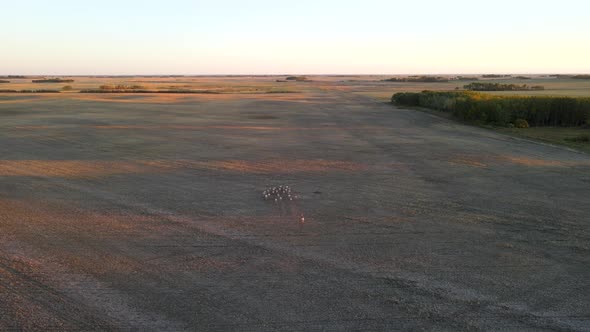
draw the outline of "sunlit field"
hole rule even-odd
[[[469,82],[428,83],[384,82],[389,76],[308,76],[306,80],[286,80],[287,76],[253,76],[249,77],[72,77],[69,83],[32,83],[30,79],[9,79],[0,89],[58,89],[60,93],[0,93],[0,330],[452,330],[586,329],[588,322],[590,262],[588,232],[590,156],[576,150],[521,138],[516,128],[506,134],[388,103],[393,93],[403,91],[452,90]],[[536,78],[518,84],[543,84],[546,90],[523,93],[590,96],[590,82],[583,80]],[[180,90],[184,93],[80,93],[105,86],[139,86],[148,91]],[[289,187],[279,195],[272,190]]]

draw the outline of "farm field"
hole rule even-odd
[[[544,86],[546,90],[538,91],[493,91],[485,92],[493,95],[544,96],[588,97],[590,97],[590,80],[572,79],[536,78],[525,80],[514,79],[486,79],[474,82],[485,82],[507,84],[526,84],[530,86],[539,85]],[[385,102],[390,100],[393,91],[398,92],[419,92],[424,90],[441,91],[447,91],[454,90],[474,81],[449,81],[451,82],[439,83],[389,82],[371,82],[364,85],[354,86],[350,89],[355,93],[376,98]]]
[[[590,155],[534,142],[384,103],[395,91],[451,90],[467,82],[432,83],[380,82],[385,76],[311,76],[309,82],[277,82],[278,77],[253,77],[201,77],[109,78],[77,77],[69,84],[35,84],[24,78],[1,84],[0,89],[56,89],[71,85],[73,90],[55,94],[0,94],[0,330],[79,329],[184,330],[397,330],[420,329],[457,330],[590,330],[590,204]],[[526,92],[533,94],[590,96],[590,81],[536,78],[522,83],[545,86],[545,91]],[[106,84],[137,84],[152,89],[187,89],[219,92],[203,94],[95,94],[77,93]],[[265,188],[288,184],[299,198],[277,202],[261,199]]]

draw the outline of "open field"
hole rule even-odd
[[[586,128],[550,127],[534,127],[523,129],[515,128],[492,128],[502,133],[553,144],[559,144],[590,154],[590,128]]]
[[[561,79],[541,77],[534,77],[536,78],[522,80],[514,78],[508,79],[484,79],[475,82],[486,82],[506,84],[526,84],[530,86],[540,85],[545,87],[545,90],[539,91],[504,91],[484,92],[489,94],[504,95],[556,96],[590,97],[590,80],[572,79]],[[353,92],[377,98],[384,101],[389,101],[393,92],[419,92],[424,90],[443,91],[453,90],[457,87],[461,89],[465,85],[474,81],[452,81],[444,83],[408,83],[376,82],[370,81],[362,85],[353,88]]]
[[[590,156],[567,149],[533,142],[458,123],[423,112],[401,109],[384,103],[398,90],[448,89],[465,82],[418,84],[378,82],[383,77],[310,77],[311,82],[276,83],[277,77],[179,77],[171,78],[75,78],[74,91],[48,95],[0,93],[0,330],[72,329],[191,330],[519,330],[590,330]],[[222,94],[82,94],[75,91],[102,84],[139,84],[157,88],[170,86],[218,91]],[[275,203],[263,200],[260,194],[266,187],[289,184],[302,199]],[[556,80],[546,83],[546,94],[575,91],[589,93],[587,80],[574,85]],[[31,89],[30,80],[12,80],[1,88]],[[292,93],[265,93],[275,89]]]
[[[460,88],[473,81],[452,81],[440,83],[402,82],[386,82],[382,81],[393,76],[389,75],[379,76],[375,75],[351,76],[343,75],[339,76],[308,76],[310,82],[275,82],[279,80],[283,81],[286,76],[228,77],[221,76],[215,77],[78,77],[65,77],[74,79],[74,83],[32,83],[32,78],[16,79],[6,79],[11,82],[2,84],[1,89],[23,90],[34,89],[59,89],[67,85],[72,86],[73,91],[66,91],[62,93],[76,93],[81,90],[90,89],[96,89],[102,85],[139,85],[152,90],[181,89],[203,90],[224,93],[262,93],[276,91],[303,92],[315,91],[319,89],[337,90],[372,97],[385,102],[389,100],[394,92],[417,92],[425,90],[444,91]],[[476,82],[489,82],[507,84],[526,84],[530,86],[539,85],[546,87],[544,91],[508,91],[486,92],[491,94],[508,95],[538,95],[584,97],[590,97],[590,80],[586,79],[557,78],[542,76],[531,76],[533,79],[481,79]]]

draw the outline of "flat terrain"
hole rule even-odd
[[[90,94],[64,93],[58,95],[0,94],[0,330],[80,330],[103,329],[160,330],[404,330],[411,329],[462,330],[590,330],[590,156],[563,148],[540,144],[457,123],[422,112],[400,109],[384,103],[379,94],[392,94],[397,83],[364,85],[351,78],[317,78],[312,82],[276,83],[274,78],[191,78],[151,79],[155,85],[189,85],[231,93],[215,95]],[[274,203],[262,200],[260,194],[268,186],[288,184],[301,196],[300,200]],[[84,84],[93,88],[102,82],[88,78]],[[270,89],[289,90],[294,93],[267,93]]]

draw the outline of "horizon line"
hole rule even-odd
[[[286,76],[396,76],[419,75],[431,76],[438,75],[450,76],[451,75],[468,75],[472,76],[477,75],[579,75],[590,74],[590,72],[580,71],[582,72],[495,72],[467,73],[392,73],[378,74],[356,73],[340,73],[320,74],[298,73],[266,74],[171,74],[86,74],[17,74],[13,73],[9,74],[0,74],[1,77],[14,76],[23,76],[27,77],[38,76],[53,76],[57,77],[61,76],[76,77],[143,77],[199,77],[237,77],[252,76],[263,77]]]

